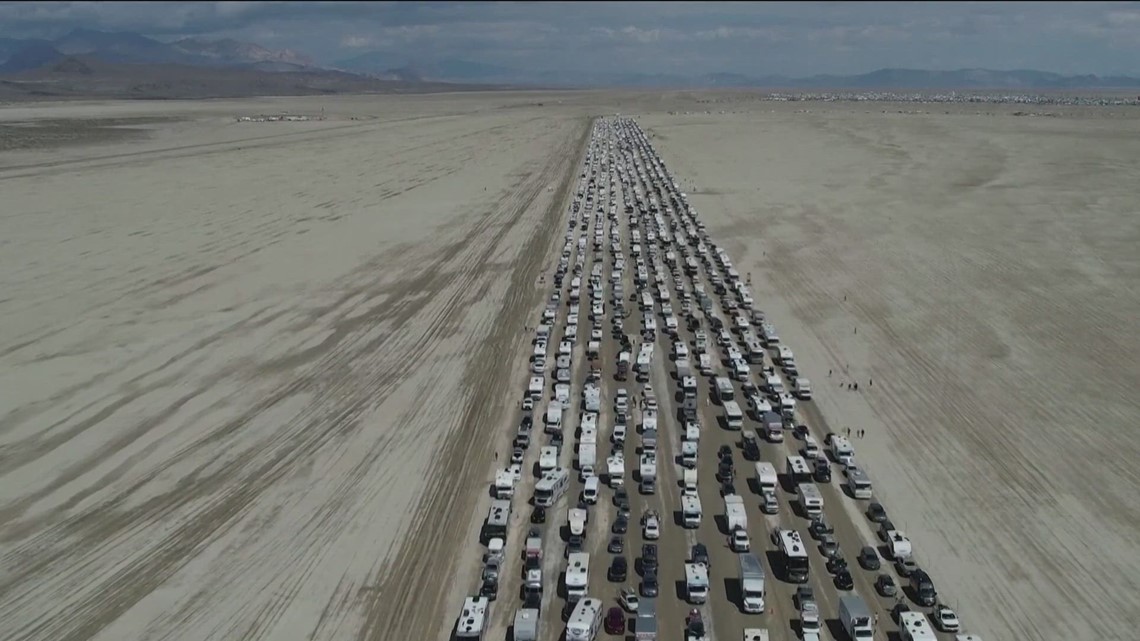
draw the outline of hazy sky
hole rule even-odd
[[[604,68],[608,70],[674,73],[735,72],[753,74],[859,73],[885,67],[952,69],[966,67],[1004,69],[1031,68],[1068,73],[1140,73],[1140,2],[1039,3],[1035,2],[869,3],[687,3],[375,2],[0,2],[0,37],[54,37],[75,27],[134,31],[162,39],[191,35],[245,39],[273,48],[293,48],[326,63],[373,50],[404,55],[410,60],[448,57],[536,70]]]

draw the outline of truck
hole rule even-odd
[[[725,512],[728,529],[730,532],[738,528],[747,530],[748,524],[746,512],[743,497],[734,494],[724,495]]]
[[[742,612],[753,614],[763,613],[765,609],[765,585],[766,575],[763,567],[757,555],[750,553],[738,554],[740,571],[740,586],[742,597]]]
[[[513,623],[513,639],[516,641],[538,641],[539,627],[539,609],[535,608],[521,608],[516,611]]]
[[[570,508],[568,511],[568,519],[569,531],[572,536],[584,536],[586,526],[588,519],[588,510],[581,508]]]
[[[642,598],[639,602],[637,612],[637,616],[635,622],[635,641],[657,641],[657,626],[655,598]]]
[[[779,413],[769,411],[763,413],[760,418],[761,427],[765,436],[769,441],[774,443],[783,442],[784,438],[783,429],[783,418]]]
[[[493,488],[493,494],[496,499],[508,499],[513,496],[515,483],[514,475],[508,470],[496,470],[495,480]]]
[[[903,531],[897,530],[889,530],[887,533],[887,543],[892,559],[903,559],[910,558],[913,552],[913,548],[909,539]]]
[[[809,379],[804,377],[797,377],[794,382],[794,392],[799,399],[804,400],[811,400],[812,396],[811,384]]]
[[[845,595],[840,597],[839,611],[841,625],[852,641],[872,640],[874,636],[873,621],[871,612],[863,598],[857,595]]]
[[[709,590],[709,582],[708,567],[703,563],[685,563],[686,591],[686,597],[688,602],[694,604],[702,604],[707,601]]]
[[[550,402],[547,407],[545,415],[545,422],[544,431],[549,434],[557,434],[562,432],[562,405],[556,400]]]
[[[685,469],[683,472],[683,485],[682,496],[698,496],[698,473],[696,469]]]

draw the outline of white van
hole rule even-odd
[[[583,500],[589,504],[596,504],[599,496],[599,477],[595,475],[591,475],[586,478],[583,489]]]

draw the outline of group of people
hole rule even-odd
[[[864,429],[859,429],[855,431],[856,438],[863,438],[865,434],[866,430]],[[846,428],[846,434],[849,439],[852,433],[851,427]]]

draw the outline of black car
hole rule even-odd
[[[626,534],[628,530],[628,518],[623,514],[619,514],[615,519],[611,527],[611,532],[614,534]]]
[[[645,597],[657,597],[659,589],[656,570],[645,572],[641,584],[641,595]]]
[[[628,564],[627,559],[623,556],[613,556],[608,572],[608,577],[611,582],[623,582],[627,579],[628,571]]]
[[[533,426],[533,420],[532,416],[528,414],[523,416],[520,422],[520,429],[527,431],[531,430]]]
[[[881,523],[887,520],[887,514],[884,507],[879,502],[871,502],[868,506],[866,513],[867,517],[873,522],[877,523]]]
[[[700,543],[692,545],[690,559],[692,563],[704,563],[706,566],[709,565],[709,558],[708,551],[705,545]]]
[[[816,460],[813,472],[813,479],[818,483],[830,483],[832,479],[831,467],[830,466],[826,459],[821,457]]]
[[[889,519],[885,519],[880,522],[880,526],[878,532],[879,538],[885,542],[888,541],[888,532],[895,529],[895,527]]]
[[[823,518],[817,518],[812,520],[809,526],[809,532],[811,536],[817,539],[821,538],[823,534],[834,534],[834,528],[827,523]]]
[[[795,425],[793,429],[793,437],[803,440],[808,434],[808,428],[806,424],[799,423]]]
[[[810,586],[799,586],[796,591],[794,598],[797,609],[801,611],[805,609],[805,603],[816,603],[816,602],[813,590]]]
[[[722,459],[718,466],[717,479],[722,482],[731,481],[735,475],[735,471],[731,459]]]
[[[542,593],[541,589],[537,590],[524,590],[523,608],[537,609],[541,609],[542,597]]]
[[[872,571],[880,569],[881,563],[877,552],[873,546],[864,546],[861,550],[858,556],[858,562],[864,569]]]
[[[723,461],[727,459],[731,460],[732,451],[730,446],[726,444],[721,446],[718,450],[718,458]]]
[[[724,481],[721,486],[721,496],[733,495],[737,494],[735,486],[731,481]]]
[[[624,550],[624,538],[620,535],[615,535],[610,538],[607,550],[613,554],[621,554]]]
[[[541,506],[536,506],[532,512],[530,519],[530,523],[540,524],[545,523],[546,517],[546,508]]]
[[[828,559],[826,566],[827,571],[832,574],[836,574],[847,569],[847,562],[842,556],[835,556]]]
[[[653,495],[656,491],[656,480],[653,478],[642,478],[639,484],[639,493],[642,495]]]
[[[646,544],[643,544],[641,554],[641,562],[643,570],[649,570],[656,571],[658,564],[658,549],[656,544],[650,543]]]
[[[849,571],[844,568],[835,574],[834,579],[835,586],[840,590],[848,591],[853,589],[853,579]]]
[[[905,601],[899,600],[891,611],[891,616],[896,622],[900,621],[901,614],[912,611]]]
[[[629,510],[629,498],[628,493],[624,487],[620,487],[615,491],[613,501],[615,506]]]
[[[584,545],[584,541],[582,535],[571,535],[567,541],[566,552],[567,557],[573,553],[583,551]]]
[[[879,574],[875,584],[876,589],[883,597],[891,597],[897,595],[897,586],[893,578],[887,574]]]
[[[745,440],[743,444],[743,457],[749,461],[757,461],[760,457],[760,451],[758,442],[754,439],[749,440]]]

